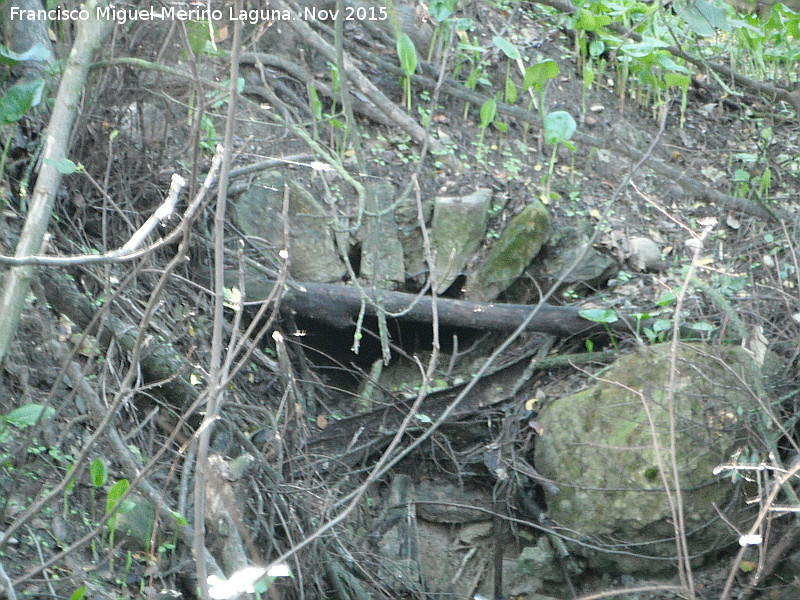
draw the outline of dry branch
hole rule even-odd
[[[113,21],[92,18],[79,22],[77,36],[68,60],[59,88],[50,122],[44,137],[44,146],[41,165],[30,208],[16,250],[16,256],[29,256],[37,253],[41,247],[48,224],[62,176],[58,169],[58,163],[67,157],[67,144],[77,113],[80,98],[88,74],[91,57],[113,27]],[[6,279],[2,297],[0,301],[0,312],[4,318],[0,320],[0,361],[1,363],[15,335],[20,313],[29,290],[32,268],[25,266],[12,269]],[[91,15],[95,15],[95,8],[107,4],[105,0],[93,0],[88,2],[86,8]]]

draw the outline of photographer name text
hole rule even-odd
[[[134,21],[221,21],[225,18],[231,21],[242,21],[253,25],[262,22],[289,21],[294,19],[327,21],[339,18],[340,14],[345,21],[383,21],[389,17],[384,6],[360,7],[345,7],[343,11],[304,6],[302,13],[296,14],[288,10],[283,10],[266,8],[241,10],[237,11],[231,6],[227,11],[202,7],[188,8],[157,6],[138,9],[125,9],[113,6],[96,7],[94,17],[98,20],[112,20],[121,25]],[[10,19],[30,21],[40,20],[55,21],[69,21],[88,20],[91,16],[89,11],[84,8],[23,9],[12,6],[10,10]]]

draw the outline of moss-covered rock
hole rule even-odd
[[[486,260],[467,281],[466,299],[476,301],[492,301],[502,292],[507,289],[537,255],[549,237],[551,230],[550,218],[544,205],[537,200],[533,200],[516,216],[511,221],[505,229],[497,243],[491,250]]]
[[[561,494],[548,500],[551,518],[594,547],[606,547],[610,553],[576,545],[575,552],[587,558],[590,566],[624,572],[649,572],[674,569],[675,548],[673,518],[662,475],[672,484],[670,445],[670,417],[674,415],[675,461],[680,481],[690,553],[698,557],[736,543],[739,536],[718,516],[718,508],[731,510],[726,518],[740,525],[746,517],[739,504],[730,505],[735,486],[713,472],[718,465],[729,462],[732,454],[746,445],[747,431],[761,411],[750,392],[743,389],[742,380],[753,386],[760,370],[742,347],[710,348],[703,346],[681,345],[677,361],[671,412],[667,392],[670,386],[671,345],[662,344],[619,359],[603,376],[603,380],[585,391],[554,401],[539,418],[544,431],[536,446],[536,468],[545,476],[561,483]]]

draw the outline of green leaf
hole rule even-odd
[[[473,28],[474,24],[473,20],[467,17],[461,17],[456,20],[454,26],[454,30],[458,32],[465,32],[469,31]]]
[[[495,99],[488,99],[482,106],[480,110],[480,127],[485,129],[487,127],[491,124],[495,117],[497,112],[497,104]]]
[[[98,488],[102,487],[107,483],[108,477],[108,469],[104,461],[99,458],[95,458],[90,465],[90,476],[93,487]]]
[[[431,418],[427,415],[420,413],[416,413],[414,416],[417,420],[421,422],[426,424],[430,424],[433,422]]]
[[[546,116],[543,123],[544,129],[545,142],[550,145],[564,143],[571,138],[576,130],[577,125],[573,117],[565,111],[555,111]]]
[[[715,35],[717,29],[728,31],[732,28],[724,6],[704,0],[676,0],[674,4],[675,14],[688,25],[695,34],[702,37],[709,37]]]
[[[520,58],[520,54],[517,48],[510,42],[501,36],[494,36],[492,41],[494,45],[498,48],[505,54],[507,58],[512,60],[516,60]]]
[[[516,86],[511,78],[507,76],[505,84],[505,99],[507,103],[512,104],[516,102],[518,95],[517,87]]]
[[[689,71],[685,66],[680,65],[673,60],[670,55],[659,53],[657,56],[657,61],[660,65],[666,69],[673,72],[680,73],[688,75]]]
[[[51,407],[46,407],[39,404],[27,404],[10,411],[5,417],[6,421],[12,425],[21,429],[32,426],[37,423],[42,415],[41,420],[45,420],[51,418],[56,411]]]
[[[558,65],[552,59],[547,59],[534,64],[526,68],[522,87],[524,92],[531,87],[537,92],[541,92],[544,88],[545,83],[549,80],[555,78],[560,72]]]
[[[72,595],[70,596],[70,600],[83,600],[86,594],[87,589],[86,586],[82,586],[74,591]]]
[[[653,328],[652,328],[655,333],[660,333],[664,331],[670,330],[672,327],[672,321],[665,319],[657,319],[653,324]]]
[[[331,89],[333,94],[339,93],[340,85],[339,69],[333,64],[329,62],[329,66],[331,73]]]
[[[606,15],[597,15],[587,10],[581,10],[575,26],[578,29],[586,31],[595,31],[607,25],[611,22],[611,17]]]
[[[661,48],[668,47],[667,43],[655,38],[644,37],[640,42],[634,43],[626,43],[620,47],[620,51],[626,55],[640,58],[648,56]]]
[[[57,159],[45,158],[42,162],[56,169],[60,174],[65,175],[73,174],[79,170],[79,167],[72,161],[66,158]]]
[[[690,76],[673,73],[669,72],[664,74],[664,80],[667,86],[674,86],[686,90],[690,84],[691,80]]]
[[[204,20],[202,21],[190,21],[186,22],[186,28],[189,45],[192,51],[196,56],[202,54],[206,48],[206,43],[211,40],[211,34],[213,30],[213,25],[210,25],[209,21]]]
[[[410,76],[416,71],[417,65],[417,53],[413,42],[407,34],[401,32],[397,38],[396,47],[401,66],[406,76]]]
[[[188,526],[189,524],[188,520],[181,514],[179,512],[175,511],[170,511],[177,524],[181,526]]]
[[[432,0],[428,5],[428,13],[437,23],[441,23],[451,16],[455,9],[455,0]]]
[[[588,68],[584,68],[583,75],[583,85],[585,89],[591,88],[594,82],[595,78],[595,72]]]
[[[466,81],[464,85],[467,89],[474,90],[482,74],[481,69],[477,68],[471,72]]]
[[[5,94],[0,100],[0,122],[7,124],[14,123],[18,121],[33,107],[37,105],[41,102],[42,94],[44,87],[44,79],[37,78],[30,80],[22,80],[17,82],[8,89]]]
[[[107,496],[106,509],[106,514],[112,513],[116,508],[121,498],[129,488],[129,481],[126,479],[120,479],[110,488]]]
[[[316,120],[321,120],[322,116],[322,103],[319,98],[316,88],[312,85],[309,84],[308,91],[312,113]]]
[[[589,45],[589,54],[592,58],[596,58],[602,55],[605,51],[605,45],[604,41],[600,40],[593,40]]]
[[[579,310],[579,314],[582,318],[597,323],[608,324],[616,322],[619,318],[616,312],[612,309],[605,309],[596,308],[592,309]]]
[[[691,325],[691,329],[698,331],[705,332],[712,332],[716,330],[715,326],[707,322],[700,322]]]
[[[656,302],[656,306],[666,306],[674,302],[677,298],[675,294],[671,291],[663,292]]]
[[[29,49],[22,53],[14,52],[4,45],[0,44],[0,63],[10,66],[12,66],[19,62],[36,61],[48,61],[51,57],[51,52],[42,42],[38,42]]]

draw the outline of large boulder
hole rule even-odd
[[[744,384],[758,390],[759,369],[746,351],[738,347],[717,348],[680,344],[674,377],[671,382],[671,344],[660,344],[620,358],[595,385],[576,394],[556,400],[539,415],[544,434],[537,441],[535,464],[541,474],[562,484],[560,494],[547,500],[552,520],[589,545],[576,545],[573,552],[585,558],[589,567],[627,573],[649,573],[673,570],[675,551],[673,517],[663,475],[674,490],[670,449],[671,418],[675,437],[675,465],[679,478],[690,552],[700,563],[704,556],[737,542],[738,535],[717,513],[726,510],[728,521],[742,528],[747,516],[740,503],[733,500],[735,486],[714,471],[717,466],[731,461],[732,454],[746,447],[748,427],[761,410]],[[673,385],[676,394],[669,400],[667,391]]]

